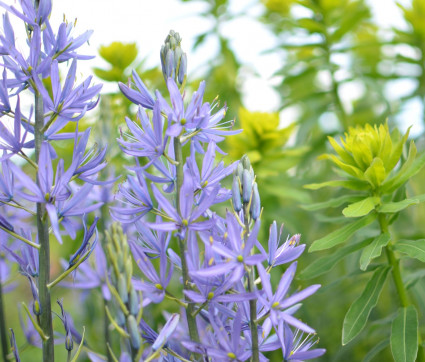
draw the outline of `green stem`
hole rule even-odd
[[[107,346],[111,344],[109,329],[109,320],[106,311],[105,307],[107,306],[107,302],[104,298],[103,300],[104,304],[104,336],[105,340],[106,352],[107,361],[109,362],[113,362],[113,358]]]
[[[391,248],[391,245],[389,245],[385,248],[388,262],[392,269],[392,274],[397,293],[399,297],[400,303],[403,308],[406,308],[412,304],[410,300],[402,279],[400,267],[400,260],[396,258],[395,254]],[[422,339],[419,331],[418,336],[418,347],[417,362],[425,362],[425,351],[422,345]],[[379,221],[382,233],[389,233],[388,226],[388,221],[386,215],[382,214],[379,214]]]
[[[54,340],[52,322],[51,299],[50,290],[47,286],[50,280],[50,255],[49,232],[48,222],[44,217],[46,210],[45,205],[41,203],[37,203],[37,224],[38,240],[40,245],[39,254],[39,277],[38,284],[41,309],[40,327],[45,335],[50,337],[45,341],[43,340],[42,348],[43,354],[43,362],[49,362],[54,361]],[[43,139],[43,134],[41,130],[44,124],[44,119],[43,100],[40,94],[36,91],[35,96],[35,130],[34,134],[35,144],[35,156],[37,161],[39,158],[40,150]],[[41,182],[37,178],[37,183]]]
[[[1,280],[1,267],[0,269],[0,322],[1,320],[0,327],[0,333],[2,352],[3,360],[7,362],[7,357],[9,349],[8,344],[6,328],[6,323],[4,311],[4,307],[3,292]]]
[[[329,35],[325,29],[325,33],[323,35],[324,38],[323,47],[326,53],[326,64],[331,80],[331,86],[330,93],[332,97],[333,102],[336,109],[336,113],[339,121],[344,130],[348,130],[348,120],[347,115],[343,106],[338,90],[339,85],[335,78],[335,74],[331,60],[331,44]],[[326,17],[322,16],[322,24],[326,30],[328,26],[326,23],[325,18]]]
[[[251,362],[259,362],[259,352],[258,337],[257,316],[257,312],[256,299],[249,300],[250,310],[250,329],[251,333],[252,353]],[[249,234],[249,213],[250,203],[244,205],[244,224],[245,228],[244,239],[244,243],[246,244]],[[248,276],[248,292],[255,292],[255,284],[254,286],[255,278],[254,269],[255,268],[251,267]]]
[[[176,208],[180,213],[180,190],[182,186],[183,182],[183,168],[182,145],[178,136],[174,140],[174,144],[175,158],[178,163],[176,167]],[[189,333],[191,340],[195,342],[200,342],[199,335],[196,322],[196,317],[192,316],[195,311],[195,305],[192,303],[188,303],[186,310],[186,317],[188,325]],[[186,252],[186,240],[182,240],[181,238],[178,238],[182,268],[183,286],[184,290],[190,290],[190,279],[187,265],[185,256]]]

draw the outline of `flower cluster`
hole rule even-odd
[[[0,224],[2,245],[12,260],[18,264],[20,272],[28,279],[33,297],[32,310],[38,321],[30,317],[34,328],[42,339],[43,350],[50,348],[50,353],[44,353],[44,358],[53,358],[53,334],[51,322],[50,290],[57,282],[50,283],[49,236],[51,231],[58,242],[62,244],[64,235],[76,240],[80,228],[85,230],[79,247],[75,247],[76,252],[70,257],[66,273],[58,279],[63,278],[84,262],[95,248],[98,239],[96,227],[97,219],[88,226],[87,215],[100,207],[102,203],[89,196],[101,182],[97,175],[106,165],[104,158],[107,149],[87,148],[90,133],[90,129],[80,133],[78,124],[82,117],[97,105],[101,85],[94,85],[91,77],[81,81],[77,79],[77,63],[79,59],[90,59],[91,57],[79,54],[79,48],[88,41],[91,31],[75,36],[73,23],[65,21],[55,30],[49,20],[52,7],[51,0],[20,0],[21,10],[0,1],[0,6],[7,11],[3,18],[3,31],[0,37],[0,50],[3,70],[0,82]],[[70,164],[58,156],[53,141],[65,141],[74,143],[72,159]],[[26,30],[27,50],[23,48],[8,16],[14,16],[23,22]],[[72,351],[71,319],[64,314],[62,304],[60,303],[66,334],[66,349]],[[33,105],[21,104],[29,96],[34,98]],[[60,73],[67,68],[66,77],[62,82]],[[76,131],[63,132],[68,124]]]
[[[285,360],[311,359],[323,355],[324,349],[310,349],[316,343],[313,337],[301,338],[303,333],[314,334],[315,330],[293,316],[301,306],[300,302],[315,292],[320,285],[314,285],[297,292],[290,292],[297,265],[294,261],[303,252],[305,245],[299,245],[300,235],[294,235],[281,245],[276,223],[271,226],[267,251],[257,239],[261,223],[261,203],[254,172],[247,157],[226,166],[223,160],[217,160],[217,152],[223,153],[217,145],[227,135],[240,133],[231,129],[223,121],[226,108],[218,109],[214,114],[215,104],[203,103],[204,81],[186,104],[184,85],[179,89],[169,60],[164,70],[171,104],[157,91],[154,98],[137,74],[133,73],[134,88],[129,85],[119,84],[126,97],[138,106],[137,121],[126,118],[128,131],[122,131],[118,141],[124,153],[134,157],[137,166],[128,168],[133,172],[119,188],[116,205],[111,208],[112,217],[126,226],[131,251],[142,275],[141,279],[133,279],[133,286],[143,292],[144,311],[168,298],[183,308],[180,318],[164,315],[168,320],[161,333],[165,338],[158,343],[158,335],[142,317],[139,326],[142,336],[150,345],[142,354],[146,361],[158,357],[169,361],[170,355],[181,360],[224,360],[229,361],[266,360],[266,352],[280,349]],[[290,263],[273,293],[270,275],[275,266]],[[214,211],[216,205],[231,200],[233,207],[223,218]],[[222,185],[223,178],[234,174],[231,191]],[[170,32],[161,55],[171,38],[181,40],[177,33]],[[172,279],[180,279],[183,290],[176,289]]]

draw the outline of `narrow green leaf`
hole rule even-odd
[[[401,252],[408,255],[409,257],[417,259],[423,262],[425,262],[425,239],[420,239],[416,240],[401,240],[394,244],[393,249],[399,252]]]
[[[374,239],[370,238],[355,244],[350,244],[344,247],[339,249],[331,255],[328,255],[317,259],[303,270],[301,272],[299,275],[299,279],[310,279],[316,277],[325,273],[329,271],[340,261],[346,256],[358,250],[364,248]]]
[[[364,173],[365,178],[367,179],[372,186],[376,187],[382,184],[386,176],[386,172],[383,161],[379,158],[375,157],[377,158],[374,158],[371,164],[368,168]]]
[[[362,362],[369,362],[381,351],[388,346],[390,342],[389,339],[386,339],[377,344],[367,353]]]
[[[367,246],[363,251],[361,255],[360,262],[360,270],[366,270],[371,260],[381,255],[382,249],[384,247],[388,244],[391,239],[389,233],[384,233],[375,238],[372,243]]]
[[[355,202],[360,200],[365,196],[353,195],[344,195],[342,196],[337,198],[333,198],[327,201],[308,205],[301,205],[302,208],[309,211],[314,211],[323,209],[327,208],[331,208],[338,207],[342,205],[347,202]]]
[[[368,183],[355,180],[332,180],[334,181],[329,181],[321,183],[316,183],[305,185],[304,187],[308,189],[316,190],[325,187],[341,187],[353,190],[366,190],[370,187]]]
[[[397,173],[391,178],[386,181],[382,186],[381,190],[385,193],[391,193],[395,190],[401,186],[420,171],[425,165],[425,153],[421,154],[418,158],[414,159],[416,152],[416,148],[412,140],[411,144],[408,157],[405,163]]]
[[[380,294],[384,285],[387,275],[391,268],[389,267],[379,267],[374,273],[372,277],[367,284],[366,287],[358,299],[356,299],[350,307],[344,319],[342,334],[342,344],[345,345],[357,336],[363,329],[368,319],[370,312],[376,305]]]
[[[373,213],[366,216],[342,227],[342,228],[336,230],[322,238],[315,241],[313,243],[309,249],[309,252],[328,249],[334,246],[342,243],[348,240],[354,233],[373,222],[376,218],[377,214]]]
[[[378,210],[382,213],[396,213],[412,205],[418,204],[419,200],[412,198],[414,199],[407,199],[397,202],[388,203],[384,203]]]
[[[395,362],[414,362],[416,359],[418,348],[418,319],[416,310],[414,306],[410,306],[406,308],[400,308],[397,316],[394,320],[391,327],[391,349]]]
[[[370,213],[380,201],[380,197],[367,197],[367,198],[349,205],[342,211],[343,215],[347,217],[359,217],[364,216]]]

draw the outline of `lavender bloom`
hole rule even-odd
[[[315,331],[310,327],[292,316],[295,310],[291,307],[295,307],[297,303],[315,293],[320,287],[320,285],[313,285],[308,287],[302,291],[294,294],[289,297],[285,297],[287,293],[296,271],[297,263],[293,262],[283,275],[280,281],[275,294],[273,294],[269,276],[261,264],[256,265],[262,283],[263,293],[259,294],[259,299],[263,306],[262,310],[258,316],[260,318],[267,313],[270,312],[270,320],[274,327],[277,329],[280,320],[282,320],[289,324],[294,326],[308,333],[314,333]]]
[[[76,50],[88,41],[93,32],[92,30],[87,31],[80,35],[74,38],[71,34],[73,29],[73,25],[72,22],[65,22],[61,23],[56,36],[49,22],[46,22],[46,31],[43,33],[44,37],[44,51],[48,57],[55,58],[61,63],[73,59],[85,60],[94,58],[94,56],[90,56],[78,54]]]
[[[173,264],[170,264],[169,269],[167,274],[167,258],[165,252],[160,253],[160,274],[159,277],[154,267],[144,252],[133,242],[129,242],[131,251],[136,262],[142,272],[151,282],[133,280],[133,285],[136,290],[141,290],[155,303],[160,303],[163,299],[165,295],[165,290],[171,279],[173,272]]]
[[[70,325],[68,321],[68,315],[64,312],[63,305],[61,300],[57,300],[57,304],[60,306],[61,312],[61,316],[60,318],[64,326],[65,332],[65,347],[68,351],[72,351],[73,347],[73,342],[71,330]]]
[[[291,361],[298,362],[320,357],[322,355],[327,351],[324,349],[311,349],[314,345],[318,343],[318,339],[317,339],[310,335],[304,338],[304,333],[298,329],[294,335],[290,327],[285,323],[282,320],[279,325],[278,333],[279,339],[283,342],[282,347],[283,357],[285,361]]]
[[[184,179],[182,187],[180,191],[180,213],[177,211],[155,186],[152,186],[153,193],[157,201],[160,208],[162,208],[169,218],[173,220],[172,222],[166,222],[151,224],[148,225],[155,230],[171,231],[177,229],[181,230],[179,235],[183,238],[187,230],[197,230],[197,231],[209,229],[212,225],[212,220],[202,221],[196,221],[212,204],[216,195],[217,195],[219,187],[217,186],[213,188],[200,204],[193,208],[194,202],[194,192],[195,192],[192,178],[188,169],[184,170]]]
[[[200,174],[196,161],[195,147],[191,147],[191,154],[187,161],[187,165],[190,171],[194,180],[194,186],[197,191],[200,190],[204,191],[212,189],[215,185],[219,184],[222,179],[228,176],[233,172],[237,165],[237,161],[226,167],[224,166],[224,162],[220,161],[217,165],[214,165],[216,151],[217,147],[215,143],[211,142],[208,146],[207,151],[203,158],[202,168]],[[218,203],[225,201],[231,197],[230,192],[226,189],[222,188],[220,190],[221,196],[214,201]],[[201,197],[206,195],[203,191]]]
[[[265,259],[262,255],[251,255],[251,251],[255,243],[259,229],[260,223],[259,219],[256,222],[253,229],[249,235],[246,244],[241,238],[242,227],[238,223],[234,215],[228,212],[226,216],[228,236],[228,243],[230,248],[221,244],[213,243],[212,249],[218,254],[225,258],[225,261],[209,268],[204,269],[191,273],[197,277],[206,277],[224,274],[232,272],[230,281],[234,283],[242,277],[245,273],[245,265],[254,265]]]
[[[293,235],[292,237],[287,239],[286,242],[279,246],[283,228],[283,224],[281,227],[278,236],[277,231],[277,225],[275,220],[269,230],[268,251],[268,255],[260,244],[256,244],[260,250],[267,258],[268,266],[273,267],[283,264],[288,263],[297,259],[303,252],[305,248],[305,244],[299,245],[300,238],[300,234]]]
[[[40,0],[38,6],[31,0],[21,0],[20,3],[23,11],[22,13],[18,11],[12,6],[8,6],[2,1],[0,1],[0,5],[15,15],[20,18],[25,22],[33,26],[38,25],[42,25],[48,18],[51,12],[52,8],[51,0]]]
[[[2,79],[0,82],[0,113],[7,113],[11,111],[11,107],[10,105],[7,87],[8,82],[7,79],[7,73],[6,68],[4,68],[3,73]],[[7,13],[3,15],[3,23],[5,27],[9,25],[10,27],[9,18],[8,20],[8,15]],[[13,36],[13,30],[14,29],[10,28],[9,29]]]
[[[96,226],[99,219],[100,218],[96,217],[93,223],[88,230],[85,219],[83,223],[84,231],[84,235],[83,240],[81,245],[75,253],[71,256],[67,270],[69,269],[83,258],[83,262],[88,258],[96,246],[98,239],[98,232]],[[94,242],[90,242],[95,232],[95,237],[93,241]]]
[[[100,287],[102,292],[103,297],[106,301],[111,299],[111,294],[107,285],[105,277],[107,272],[106,258],[104,253],[102,247],[94,248],[94,254],[95,262],[93,267],[88,263],[81,263],[76,271],[72,282],[63,281],[60,285],[67,288],[81,289],[90,291],[92,289]],[[63,260],[61,263],[64,269],[68,268],[69,263]]]
[[[241,338],[242,326],[241,314],[239,309],[230,328],[231,330],[229,334],[226,327],[221,320],[210,314],[210,322],[214,331],[215,343],[211,345],[205,346],[192,342],[182,342],[183,345],[190,350],[198,353],[202,351],[205,356],[212,357],[214,360],[219,359],[223,361],[245,361],[249,359],[251,355],[251,351],[246,348],[247,343],[246,339]]]
[[[155,231],[148,228],[145,223],[140,220],[138,220],[135,224],[138,234],[137,243],[142,251],[151,259],[158,258],[161,253],[165,253],[167,251],[171,236],[170,232]],[[161,222],[160,218],[158,216],[156,221]]]
[[[29,142],[25,142],[27,134],[27,131],[25,131],[21,139],[21,120],[20,101],[19,96],[18,98],[15,110],[14,121],[14,130],[12,134],[1,121],[0,123],[0,137],[3,141],[0,140],[0,149],[12,152],[6,156],[11,157],[12,155],[20,152],[24,148],[29,148]],[[3,160],[5,157],[3,155]]]
[[[25,243],[20,243],[21,257],[8,247],[4,245],[4,248],[12,257],[18,264],[20,269],[20,272],[24,275],[32,277],[37,277],[39,272],[39,268],[38,251],[37,249]],[[25,238],[29,240],[31,239],[31,233],[25,233]]]
[[[10,328],[10,342],[13,354],[16,362],[20,362],[21,361],[19,355],[16,343],[15,336],[13,329]]]
[[[162,111],[166,114],[170,122],[175,122],[167,129],[167,134],[170,136],[177,137],[182,133],[183,127],[187,124],[192,124],[194,117],[200,109],[205,88],[205,81],[201,82],[198,91],[194,92],[190,103],[185,110],[183,98],[174,80],[168,77],[167,84],[168,90],[169,90],[172,107],[172,109],[157,90],[156,95]]]
[[[113,218],[120,222],[125,223],[135,222],[148,213],[153,207],[145,179],[140,172],[136,172],[136,177],[130,176],[127,177],[127,182],[119,186],[119,195],[120,195],[125,206],[121,207],[116,206],[109,208],[111,209]]]
[[[143,82],[140,78],[136,71],[132,72],[134,83],[129,82],[129,85],[126,85],[119,81],[119,87],[122,93],[132,102],[137,105],[140,105],[145,108],[149,109],[153,109],[155,101]],[[136,87],[137,91],[130,88],[130,84]]]
[[[156,101],[153,110],[152,125],[145,111],[140,106],[137,115],[141,125],[140,129],[136,124],[126,117],[126,122],[128,127],[132,134],[126,137],[128,141],[126,141],[122,138],[118,139],[121,149],[127,154],[138,157],[149,157],[150,161],[144,168],[148,167],[152,163],[157,159],[164,154],[166,145],[168,140],[168,136],[163,137],[164,121],[159,106],[159,102]]]
[[[14,179],[13,174],[10,169],[10,162],[9,160],[5,160],[1,162],[1,167],[2,173],[0,173],[0,202],[8,202],[12,200],[13,199],[14,191]]]

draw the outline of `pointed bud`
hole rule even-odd
[[[254,220],[255,220],[260,216],[261,210],[261,203],[259,194],[258,189],[257,183],[254,183],[253,190],[253,194],[250,212],[253,219]]]
[[[127,285],[126,278],[121,274],[118,279],[118,292],[121,299],[124,303],[127,303],[128,299]]]
[[[244,203],[248,203],[250,201],[252,189],[252,180],[253,182],[250,172],[246,169],[245,168],[243,172],[242,185],[242,198]]]
[[[137,322],[134,316],[133,315],[129,315],[127,319],[127,325],[128,331],[130,335],[130,339],[132,347],[137,350],[140,348],[140,334],[137,326]]]
[[[247,155],[243,155],[245,156],[242,156],[241,161],[242,164],[244,169],[249,170],[251,167],[250,161]]]
[[[232,197],[233,207],[236,212],[238,212],[242,209],[241,196],[240,194],[239,177],[235,175],[233,178],[232,191]]]
[[[139,299],[137,293],[133,287],[132,286],[129,295],[129,309],[131,314],[133,315],[137,315],[139,311]]]

